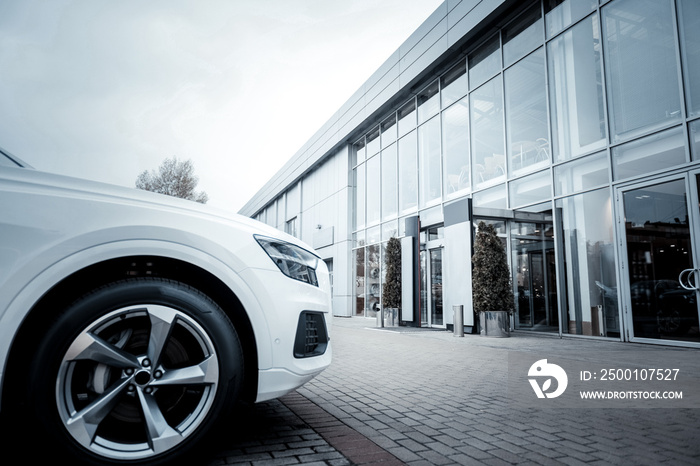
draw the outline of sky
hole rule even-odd
[[[200,181],[197,189],[207,191],[210,205],[236,212],[264,185],[419,26],[443,0],[0,0],[0,146],[40,170],[132,187],[141,171],[156,169],[165,158],[191,159]]]

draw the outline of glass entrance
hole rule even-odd
[[[627,302],[632,318],[628,320],[633,338],[643,338],[700,342],[698,311],[698,288],[700,276],[697,251],[700,211],[698,203],[698,192],[700,184],[700,175],[696,174],[636,187],[622,191],[622,199],[624,215],[624,236],[626,240],[626,256]]]
[[[513,280],[516,291],[516,307],[518,328],[545,331],[559,331],[556,290],[555,256],[552,225],[543,223],[513,222],[511,226],[511,249],[513,256],[514,276]]]
[[[428,249],[422,249],[420,253],[421,279],[420,303],[421,317],[421,326],[436,327],[444,327],[443,308],[442,259],[443,247]]]

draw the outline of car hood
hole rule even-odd
[[[111,202],[124,203],[146,207],[166,210],[186,216],[226,222],[245,229],[253,230],[260,234],[278,238],[298,245],[313,252],[310,247],[298,239],[266,224],[238,214],[192,201],[177,198],[152,192],[73,177],[45,172],[31,168],[19,168],[0,168],[0,179],[6,182],[23,184],[28,187],[32,186],[36,189],[51,189],[58,195]]]

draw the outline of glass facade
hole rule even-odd
[[[355,315],[372,316],[381,306],[382,246],[390,237],[404,235],[404,218],[418,215],[424,228],[442,223],[442,204],[461,198],[471,198],[476,215],[498,226],[510,261],[516,305],[515,327],[575,335],[623,338],[619,307],[628,299],[621,296],[633,281],[622,274],[621,248],[627,251],[640,241],[638,231],[624,225],[625,206],[640,201],[630,193],[615,201],[616,194],[628,184],[695,168],[700,158],[700,5],[692,0],[547,0],[520,3],[519,12],[503,22],[504,26],[451,63],[440,64],[444,74],[430,76],[412,97],[377,121],[382,121],[353,145],[355,191],[354,231]],[[450,254],[449,249],[425,249],[419,260],[425,293],[439,281],[442,295],[442,277],[430,276]],[[421,314],[423,321],[443,324],[439,301],[425,298]],[[666,338],[638,312],[637,338]],[[697,332],[697,313],[688,323]],[[684,231],[690,253],[692,238]]]
[[[516,329],[636,341],[663,340],[664,344],[700,345],[700,291],[693,290],[691,277],[700,267],[700,3],[695,0],[532,0],[506,3],[506,15],[498,18],[499,29],[475,30],[469,42],[450,50],[448,61],[435,62],[389,100],[347,140],[338,141],[346,158],[337,180],[347,191],[348,214],[339,211],[343,225],[335,234],[349,245],[352,276],[346,280],[347,314],[373,318],[381,306],[386,241],[406,235],[407,223],[419,226],[415,276],[419,299],[414,316],[418,325],[448,326],[452,316],[441,308],[456,302],[449,278],[457,251],[465,255],[469,226],[482,220],[496,225],[510,264],[516,310],[513,321]],[[257,212],[257,218],[302,238],[314,226],[327,223],[318,213],[307,222],[304,214],[325,199],[310,199],[317,191],[305,188],[307,173]],[[470,198],[472,216],[455,214],[455,208],[466,209]]]

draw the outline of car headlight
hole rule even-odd
[[[316,274],[319,258],[310,252],[293,244],[272,238],[255,235],[256,240],[281,271],[283,273],[289,277],[318,287],[318,282]]]

